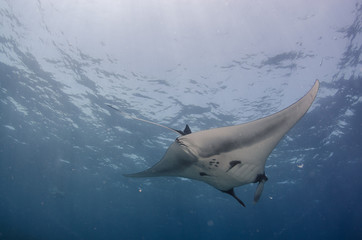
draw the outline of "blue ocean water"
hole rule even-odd
[[[283,1],[256,2],[212,1],[203,4],[192,1],[23,1],[1,0],[0,8],[0,239],[360,239],[362,235],[362,197],[360,175],[362,168],[362,62],[362,4],[358,1],[331,1],[327,2]],[[320,91],[311,109],[281,141],[267,160],[266,173],[269,179],[259,202],[253,205],[255,183],[234,189],[246,205],[246,209],[229,196],[204,183],[180,178],[130,179],[121,174],[142,171],[158,162],[177,135],[164,129],[125,117],[109,109],[105,104],[111,104],[131,115],[147,119],[181,130],[187,124],[195,131],[243,123],[263,117],[285,108],[300,98],[313,84],[317,77],[321,81]]]

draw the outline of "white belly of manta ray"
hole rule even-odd
[[[128,177],[148,177],[175,176],[193,179],[205,182],[218,189],[233,196],[239,203],[245,207],[245,204],[234,194],[234,187],[240,186],[251,183],[258,183],[256,191],[254,195],[254,202],[258,201],[263,190],[264,184],[268,179],[265,174],[265,163],[269,155],[281,139],[302,117],[308,110],[312,104],[317,94],[320,81],[316,80],[315,84],[304,97],[285,109],[269,116],[250,122],[238,125],[206,130],[192,133],[187,124],[184,131],[177,130],[170,128],[145,120],[133,117],[131,118],[146,122],[166,128],[176,132],[181,135],[170,146],[161,160],[152,167],[139,173],[129,174],[124,175]],[[124,113],[109,105],[111,108],[124,114]]]

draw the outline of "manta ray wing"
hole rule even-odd
[[[152,167],[144,171],[136,173],[130,174],[124,174],[124,176],[129,177],[149,177],[170,176],[181,176],[181,172],[185,170],[187,172],[190,167],[198,161],[197,157],[189,152],[189,150],[184,146],[177,140],[170,146],[161,160]]]
[[[241,200],[236,197],[233,190],[234,187],[241,186],[245,184],[259,182],[256,192],[254,196],[254,201],[258,201],[267,178],[264,171],[266,159],[281,139],[301,118],[307,111],[315,99],[319,86],[319,81],[317,80],[309,92],[298,101],[285,109],[272,115],[248,123],[232,126],[206,130],[193,133],[189,133],[178,137],[175,141],[169,148],[162,159],[155,165],[149,169],[138,173],[124,175],[130,177],[143,177],[176,176],[199,180],[207,183],[224,192],[233,196],[242,204]]]

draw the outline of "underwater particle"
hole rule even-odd
[[[208,219],[207,224],[209,227],[214,226],[214,221],[213,220],[209,220]]]
[[[303,162],[302,164],[296,166],[299,168],[303,168],[304,166]]]
[[[138,190],[138,192],[142,193],[140,192],[142,192],[142,188],[139,187]]]

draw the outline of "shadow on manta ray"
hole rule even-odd
[[[285,109],[269,116],[247,123],[238,125],[206,130],[192,133],[187,124],[184,131],[177,130],[146,120],[132,117],[131,118],[163,127],[176,132],[180,135],[168,149],[162,159],[152,167],[142,172],[131,174],[124,174],[124,176],[131,177],[149,177],[172,176],[182,177],[206,182],[217,189],[234,197],[239,203],[245,207],[245,204],[234,194],[234,187],[240,186],[251,183],[258,183],[256,191],[254,195],[254,203],[259,200],[264,187],[264,184],[268,179],[265,174],[265,167],[266,159],[284,135],[298,122],[311,106],[317,94],[320,82],[316,80],[315,84],[307,94],[298,101]],[[106,104],[111,108],[122,113],[125,117],[131,117],[111,106]]]

